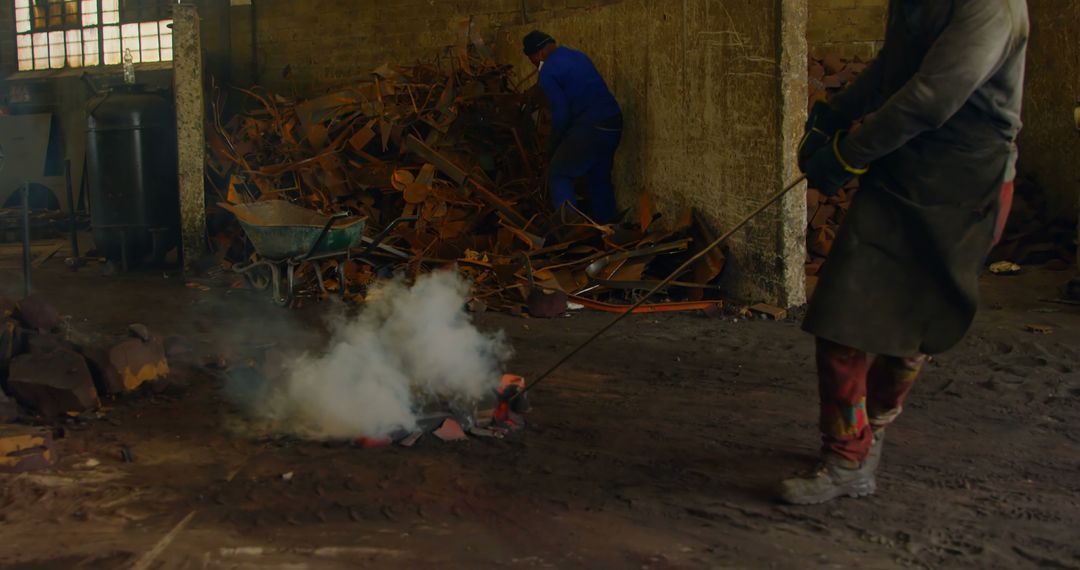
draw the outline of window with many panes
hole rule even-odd
[[[167,0],[14,0],[18,66],[19,71],[54,69],[102,65],[122,64],[125,51],[130,49],[134,63],[171,61],[173,57],[171,22],[171,2]]]

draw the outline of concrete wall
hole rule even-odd
[[[1050,211],[1058,213],[1062,218],[1075,219],[1080,198],[1080,132],[1074,122],[1074,110],[1080,101],[1080,2],[1061,2],[1057,0],[1028,0],[1032,29],[1028,60],[1028,78],[1026,84],[1024,115],[1025,127],[1020,140],[1020,172],[1031,177],[1045,190]]]
[[[808,0],[809,8],[809,17],[807,29],[807,37],[812,54],[820,58],[829,53],[836,53],[848,58],[857,56],[865,60],[873,58],[883,43],[887,12],[888,0]]]
[[[304,93],[366,79],[370,71],[386,62],[407,63],[429,59],[443,47],[457,44],[467,36],[470,26],[489,35],[493,29],[525,20],[544,21],[555,16],[566,17],[585,14],[598,7],[614,4],[620,0],[410,0],[379,1],[334,0],[257,0],[250,5],[233,7],[231,11],[233,26],[233,69],[237,78],[245,78],[277,91],[293,90]]]

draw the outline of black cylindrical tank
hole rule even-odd
[[[159,258],[177,243],[179,232],[179,196],[177,172],[177,139],[174,108],[168,98],[142,90],[140,86],[125,85],[91,100],[88,106],[87,135],[87,167],[93,235],[100,254],[112,260],[120,260],[126,254],[126,261],[133,263],[152,255]]]

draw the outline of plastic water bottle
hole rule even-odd
[[[123,61],[124,83],[130,85],[135,84],[135,73],[134,68],[133,55],[130,48],[126,48],[123,57]]]

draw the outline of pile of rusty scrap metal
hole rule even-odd
[[[454,264],[475,283],[472,307],[560,315],[569,302],[617,312],[708,241],[711,231],[690,211],[662,231],[645,197],[638,223],[596,225],[578,210],[554,212],[544,194],[540,110],[535,89],[523,91],[512,80],[510,66],[500,65],[472,49],[454,48],[428,63],[411,66],[384,66],[371,73],[370,80],[311,99],[288,98],[258,89],[237,89],[243,100],[239,111],[223,120],[224,97],[219,90],[208,136],[210,149],[208,175],[214,206],[208,213],[212,242],[221,263],[228,268],[247,267],[270,254],[258,250],[231,214],[259,202],[278,200],[327,216],[365,217],[368,235],[390,228],[387,240],[357,256],[348,246],[343,255],[309,255],[290,258],[288,277],[309,284],[299,296],[339,295],[359,302],[372,281],[398,272],[409,276]],[[713,308],[720,293],[715,283],[725,264],[719,251],[676,280],[665,294],[663,310]]]
[[[852,199],[859,186],[858,179],[854,179],[834,197],[827,197],[813,189],[807,191],[807,209],[808,221],[806,271],[808,278],[808,289],[812,289],[816,282],[818,273],[830,252],[838,230],[849,208]],[[810,59],[808,72],[809,84],[809,104],[811,108],[817,101],[825,101],[832,95],[841,91],[865,69],[867,64],[857,60],[847,60],[835,55],[828,55],[821,59]]]

